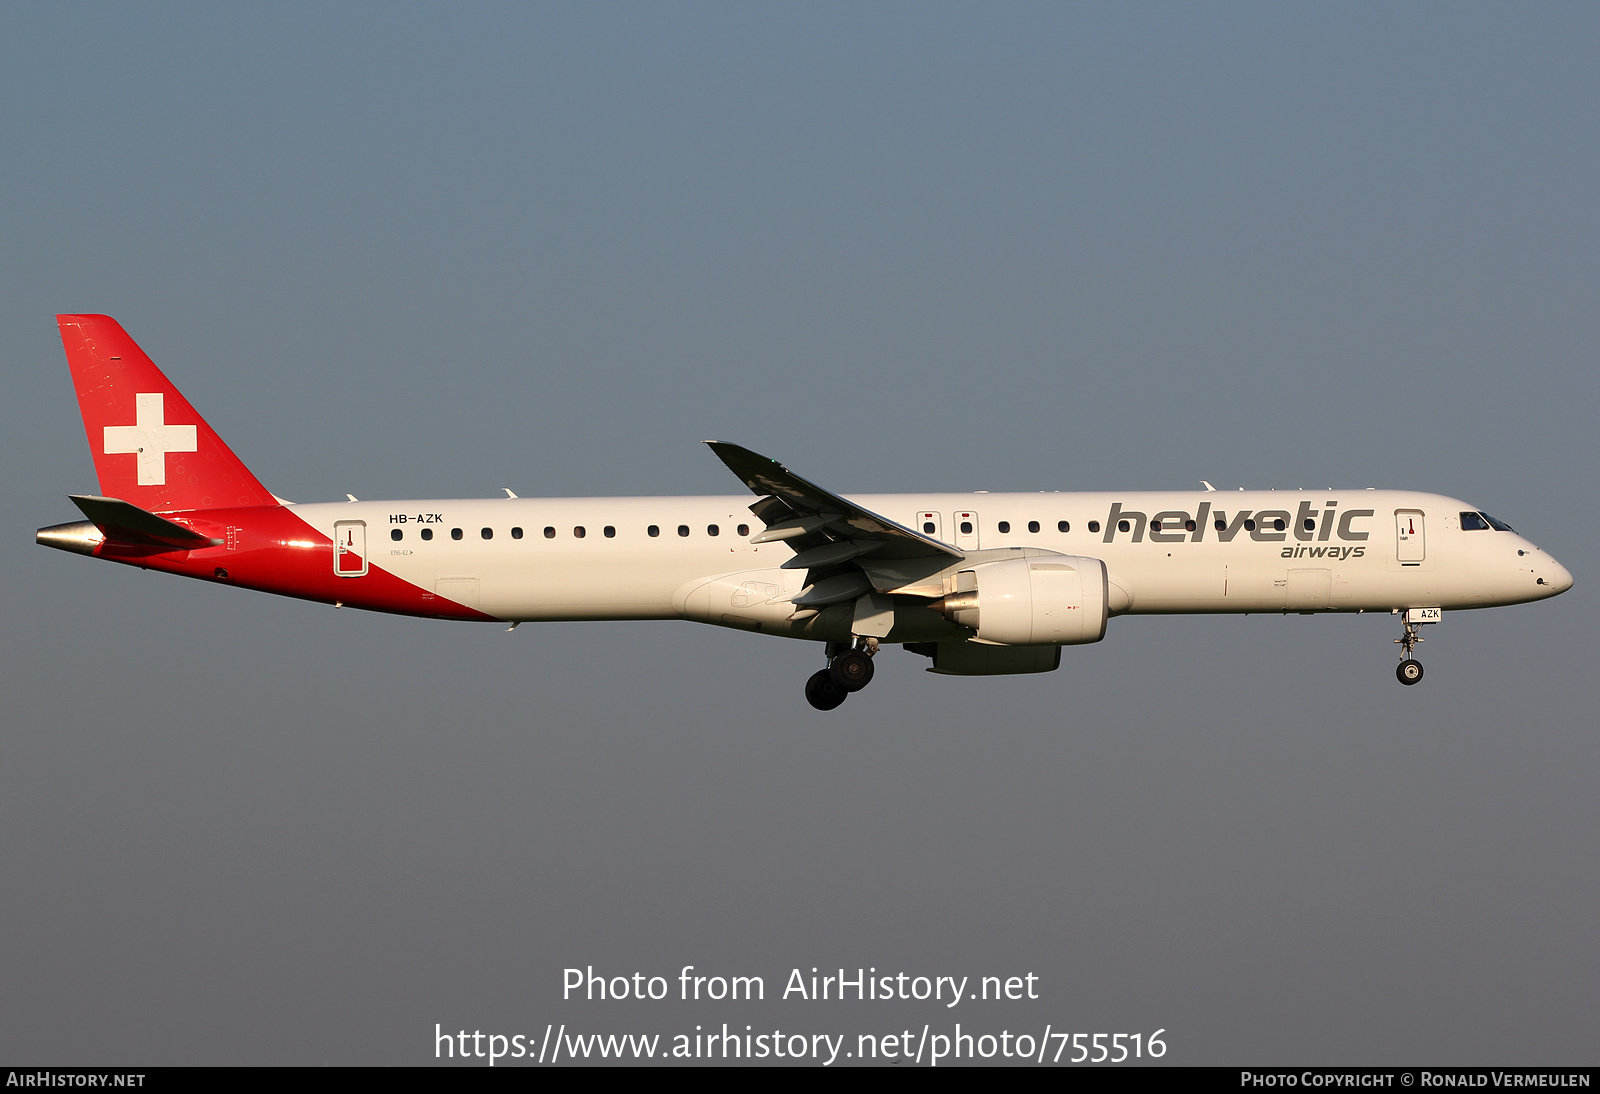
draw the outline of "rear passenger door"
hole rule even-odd
[[[366,543],[366,525],[364,521],[339,521],[334,524],[334,574],[340,577],[359,577],[368,574],[368,565]]]

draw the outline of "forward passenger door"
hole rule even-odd
[[[1395,514],[1397,539],[1396,554],[1397,560],[1404,565],[1420,565],[1425,559],[1426,551],[1424,513],[1418,510],[1397,510]]]

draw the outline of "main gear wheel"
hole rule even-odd
[[[805,687],[805,695],[808,702],[816,709],[825,711],[835,709],[847,699],[850,693],[836,682],[830,668],[825,668],[813,674],[807,681]]]

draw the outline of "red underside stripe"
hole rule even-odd
[[[360,577],[338,577],[333,574],[333,545],[331,539],[306,523],[288,507],[254,506],[161,514],[211,538],[224,539],[223,545],[192,550],[165,550],[106,541],[95,553],[99,558],[287,596],[397,614],[474,621],[495,621],[495,617],[445,598],[402,579],[369,562],[368,573]]]

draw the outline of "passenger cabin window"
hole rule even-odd
[[[1160,532],[1162,528],[1161,520],[1152,520],[1150,527],[1152,532]],[[1120,530],[1128,531],[1126,522],[1120,522]]]
[[[747,537],[749,534],[749,526],[746,524],[739,524],[736,529],[737,533],[740,537]]]
[[[998,532],[1002,534],[1009,534],[1011,527],[1009,521],[1000,521],[997,525]]]
[[[1098,533],[1101,527],[1099,521],[1090,521],[1088,525],[1088,530],[1092,533]]]
[[[660,528],[656,525],[650,525],[647,529],[647,535],[652,538],[658,537],[660,533]]]
[[[973,530],[972,522],[968,521],[962,521],[960,525],[961,534],[971,534]]]
[[[1313,531],[1315,528],[1315,520],[1312,518],[1306,518],[1303,523],[1306,531]]]
[[[422,540],[427,541],[433,539],[433,532],[431,528],[424,527],[420,531],[419,535]]]
[[[932,535],[935,531],[935,523],[931,522],[924,522],[922,529],[925,534]]]
[[[391,530],[391,540],[398,541],[403,538],[403,533],[401,529],[396,528]]]
[[[1063,520],[1058,522],[1058,532],[1062,533],[1066,533],[1070,531],[1070,525],[1068,521]]]
[[[677,534],[681,537],[688,537],[690,533],[689,525],[680,525],[677,529]]]
[[[1274,522],[1274,528],[1278,531],[1284,531],[1286,528],[1286,521],[1282,518],[1277,518]]]
[[[715,524],[712,524],[707,526],[707,532],[708,536],[715,537],[720,534],[719,526]]]
[[[1244,525],[1246,530],[1251,532],[1255,531],[1257,526],[1255,521],[1252,519],[1247,519]]]
[[[1191,519],[1185,522],[1185,531],[1194,532],[1197,526],[1195,521]]]
[[[575,538],[581,539],[586,536],[586,529],[582,526],[575,526],[573,530],[573,534]]]
[[[556,529],[552,526],[546,526],[543,530],[544,537],[548,539],[553,539],[556,535]]]
[[[451,538],[458,541],[463,538],[463,531],[459,528],[452,528],[451,533]]]
[[[1461,512],[1460,517],[1460,526],[1463,531],[1484,530],[1490,530],[1489,525],[1478,512]]]
[[[520,540],[523,536],[523,529],[520,527],[513,527],[510,532],[512,539]]]
[[[616,530],[614,526],[605,526],[603,529],[603,533],[606,538],[615,538],[616,534]]]
[[[1123,520],[1118,522],[1118,531],[1122,532],[1126,532],[1130,531],[1131,526],[1129,521]]]
[[[482,539],[487,540],[492,539],[494,534],[492,528],[485,527],[482,528],[480,533]]]
[[[1040,530],[1040,523],[1037,521],[1030,521],[1027,526],[1030,533],[1038,533]]]

